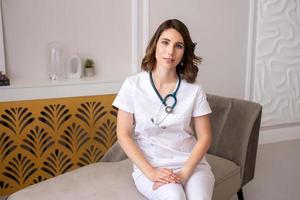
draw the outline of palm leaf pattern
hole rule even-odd
[[[5,183],[4,181],[0,181],[0,189],[4,189],[9,188],[10,184],[9,186],[9,183]]]
[[[38,183],[42,181],[46,180],[48,179],[41,176],[39,176],[33,180],[33,184]]]
[[[12,131],[13,133],[17,135],[17,134],[21,135],[23,131],[28,125],[34,121],[34,117],[32,117],[32,113],[28,111],[28,108],[16,107],[17,108],[13,108],[7,109],[4,111],[5,113],[1,115],[0,122],[0,124],[6,127]]]
[[[67,128],[64,132],[60,137],[59,144],[60,144],[65,147],[73,153],[76,152],[78,152],[82,147],[90,138],[89,136],[88,138],[88,133],[78,125],[77,125],[74,123],[72,123],[72,125],[67,127]]]
[[[55,149],[55,151],[51,153],[43,163],[42,171],[43,171],[49,174],[54,177],[55,176],[65,173],[68,170],[73,166],[73,164],[70,158],[63,152],[57,149]]]
[[[13,140],[11,139],[10,139],[9,135],[4,132],[0,135],[0,160],[2,161],[13,151],[17,148],[17,145],[15,145]]]
[[[53,140],[53,139],[43,128],[41,129],[37,126],[27,134],[25,139],[23,139],[23,144],[21,144],[21,148],[22,148],[27,151],[34,155],[36,157],[42,157],[43,154],[55,143]]]
[[[100,104],[102,103],[100,102],[85,102],[84,104],[83,102],[77,110],[78,112],[75,116],[82,121],[87,125],[91,127],[94,127],[97,122],[107,113],[104,109],[104,106]]]
[[[31,175],[32,175],[38,170],[33,162],[25,156],[22,156],[19,152],[16,157],[13,157],[12,161],[8,162],[8,164],[5,168],[3,175],[11,179],[20,185],[24,185],[25,183]]]
[[[101,159],[103,155],[102,151],[92,145],[83,153],[83,155],[79,158],[79,162],[76,164],[80,167],[93,163],[100,161],[100,159]]]
[[[64,105],[59,104],[55,104],[53,105],[49,105],[44,107],[44,109],[40,112],[41,116],[40,118],[39,116],[39,120],[44,123],[48,126],[54,131],[58,131],[63,124],[68,120],[70,119],[72,115],[70,114],[69,113],[69,109]]]
[[[111,109],[110,114],[114,116],[115,117],[117,117],[118,108],[114,106],[112,106],[112,111]]]
[[[96,131],[96,135],[94,136],[94,140],[98,142],[103,145],[106,149],[107,150],[117,141],[116,130],[116,123],[108,119],[105,123],[104,122],[100,128]]]

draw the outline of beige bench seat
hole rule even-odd
[[[145,199],[137,191],[131,176],[132,168],[132,162],[128,159],[117,162],[101,162],[82,167],[67,173],[28,187],[20,191],[15,193],[9,197],[9,200],[64,200],[68,199],[77,200],[87,199],[86,200],[112,199],[136,200]],[[212,155],[207,155],[207,158],[212,167],[216,179],[215,186],[215,190],[221,191],[216,193],[232,195],[239,189],[240,185],[239,181],[240,179],[240,170],[238,166],[232,162],[222,158]]]

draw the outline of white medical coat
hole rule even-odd
[[[211,113],[210,107],[206,99],[206,96],[200,85],[189,83],[182,79],[181,84],[176,95],[177,99],[177,103],[172,113],[162,120],[166,115],[162,103],[151,85],[149,74],[148,72],[141,72],[126,79],[121,88],[113,103],[114,106],[127,112],[134,114],[135,125],[133,135],[134,139],[144,154],[146,159],[155,167],[165,167],[177,169],[183,166],[194,146],[196,141],[193,131],[190,125],[191,119],[193,117],[205,115]],[[151,118],[158,122],[163,121],[158,126],[151,122]],[[208,164],[204,156],[199,164]],[[135,171],[139,170],[135,165],[134,167]],[[165,125],[165,129],[161,128]]]

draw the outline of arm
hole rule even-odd
[[[189,157],[182,168],[178,173],[178,175],[181,179],[181,183],[187,181],[200,161],[208,150],[211,143],[211,129],[210,125],[209,116],[207,115],[203,115],[205,116],[193,117],[195,129],[197,136],[198,139]]]
[[[139,169],[144,173],[146,177],[155,182],[155,181],[159,181],[164,183],[175,182],[177,177],[178,180],[179,178],[171,170],[163,168],[159,169],[155,169],[145,158],[142,152],[138,146],[133,140],[131,136],[131,135],[133,128],[133,114],[124,111],[120,109],[119,109],[118,113],[117,122],[117,137],[122,148],[127,155],[132,161],[132,162],[136,164]]]

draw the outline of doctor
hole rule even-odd
[[[139,192],[149,199],[192,200],[209,200],[212,196],[215,180],[209,164],[205,159],[205,155],[211,143],[211,129],[208,115],[211,111],[204,92],[199,84],[194,84],[198,70],[197,64],[202,60],[194,54],[195,45],[192,41],[187,27],[180,21],[175,18],[164,22],[160,25],[151,39],[141,64],[143,71],[126,79],[112,105],[119,107],[117,121],[117,134],[120,145],[134,164],[133,178]],[[190,126],[194,123],[194,129]]]

